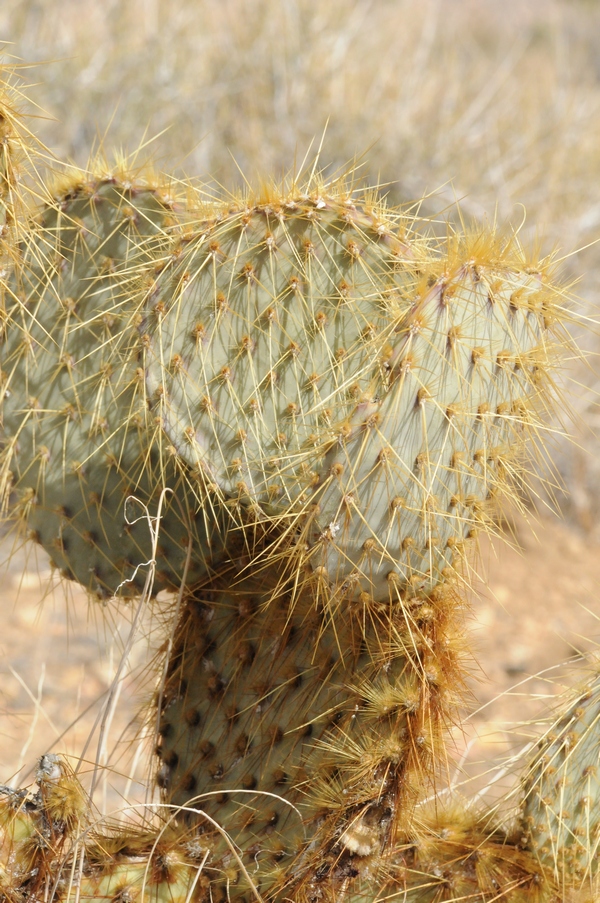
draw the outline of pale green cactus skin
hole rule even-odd
[[[539,394],[537,377],[547,363],[547,307],[554,303],[540,273],[530,271],[519,258],[475,242],[439,249],[407,240],[403,218],[334,198],[316,197],[254,205],[222,216],[183,240],[172,263],[160,273],[149,295],[142,330],[149,398],[179,456],[228,496],[247,496],[306,545],[312,569],[326,577],[334,594],[387,598],[389,579],[429,591],[454,561],[454,551],[480,522],[484,502],[505,483],[505,465],[514,447],[523,448],[522,429]]]
[[[2,408],[4,444],[3,468],[17,497],[12,510],[20,514],[32,537],[43,545],[60,571],[100,597],[138,594],[144,585],[153,551],[149,518],[157,515],[162,490],[167,487],[174,492],[164,497],[153,591],[180,585],[190,540],[196,551],[187,571],[192,581],[206,570],[206,560],[213,555],[209,535],[217,535],[217,517],[211,514],[214,528],[196,502],[148,420],[143,388],[131,339],[135,302],[128,285],[141,266],[152,264],[166,238],[173,211],[155,189],[99,179],[76,184],[45,210],[22,244],[20,265],[3,285],[4,339],[0,352],[4,397]]]
[[[155,590],[177,586],[191,561],[184,618],[176,630],[161,709],[159,782],[167,805],[185,808],[177,817],[208,855],[196,898],[247,901],[258,891],[270,900],[332,901],[364,885],[366,902],[399,837],[412,837],[414,808],[425,789],[431,793],[447,724],[455,720],[463,671],[463,603],[456,589],[456,555],[484,517],[487,499],[505,485],[505,462],[513,463],[543,401],[556,301],[543,276],[501,249],[472,241],[443,250],[390,234],[401,222],[338,200],[296,202],[265,237],[266,209],[223,217],[171,240],[161,199],[154,193],[99,181],[47,208],[22,251],[23,264],[5,284],[4,398],[4,465],[13,472],[18,511],[61,569],[98,595],[140,591],[145,574],[135,569],[153,556],[147,520],[127,525],[124,504],[133,495],[154,514],[163,486],[175,490],[158,538]],[[143,868],[130,860],[90,870],[80,888],[89,898],[141,892],[149,858]],[[181,866],[181,878],[168,879],[174,894],[190,894],[187,846],[174,839],[171,860]],[[457,886],[482,890],[462,861],[446,868]],[[513,844],[508,872],[518,871],[529,854]],[[409,865],[434,870],[430,853]],[[162,878],[151,892],[163,901]],[[336,260],[336,284],[325,264]],[[242,457],[230,460],[237,440]],[[231,842],[240,860],[231,863]]]
[[[528,769],[524,784],[523,825],[528,847],[544,866],[555,873],[558,881],[585,879],[598,875],[600,868],[600,675],[595,675],[539,742],[535,756]]]

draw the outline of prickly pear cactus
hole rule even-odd
[[[111,178],[85,178],[80,174],[71,178],[52,203],[48,203],[21,243],[19,263],[2,283],[4,339],[1,347],[4,491],[17,494],[10,506],[64,575],[76,580],[98,596],[139,593],[144,586],[151,560],[157,562],[153,590],[180,585],[190,541],[195,549],[187,574],[193,582],[206,568],[205,560],[218,552],[211,548],[211,533],[219,543],[216,515],[210,524],[164,447],[154,425],[147,423],[142,374],[130,342],[136,302],[130,291],[130,280],[143,266],[153,267],[174,218],[173,207],[156,186]],[[153,530],[158,533],[158,547],[153,542]],[[154,522],[161,506],[162,520]]]
[[[156,828],[106,830],[91,821],[88,801],[66,762],[49,754],[40,761],[37,792],[0,787],[0,892],[9,903],[43,900],[49,903],[138,903],[224,903],[231,898],[265,901],[254,881],[255,871],[245,867],[231,838],[229,863],[224,867],[215,864],[213,849],[214,837],[172,824],[169,819]],[[424,903],[468,899],[478,903],[496,896],[511,903],[524,903],[532,898],[555,903],[563,899],[532,857],[503,832],[460,802],[446,808],[439,804],[422,808],[418,832],[384,856],[372,857],[370,877],[336,898],[347,903],[377,903],[401,897],[409,903]],[[317,887],[312,899],[329,900]],[[299,899],[284,892],[281,901]],[[243,883],[247,889],[244,898],[237,893]]]
[[[409,225],[401,216],[325,191],[309,196],[280,197],[217,213],[183,238],[148,293],[141,331],[149,399],[170,440],[202,484],[211,480],[227,500],[246,501],[256,519],[276,525],[271,545],[254,548],[250,565],[194,592],[176,638],[162,709],[159,782],[170,805],[185,806],[202,799],[202,810],[227,827],[263,894],[297,900],[336,899],[345,887],[357,887],[373,863],[412,822],[414,806],[443,760],[443,727],[453,719],[465,664],[460,660],[462,620],[456,584],[464,543],[485,520],[487,500],[507,486],[506,469],[517,468],[525,440],[548,397],[543,380],[551,364],[552,325],[560,312],[558,297],[540,269],[530,269],[511,246],[485,234],[439,246],[408,237]],[[246,894],[244,885],[228,891],[232,898]]]
[[[179,455],[227,496],[248,498],[287,533],[296,535],[303,559],[330,584],[333,596],[367,593],[387,599],[390,576],[400,585],[432,589],[482,518],[484,503],[501,489],[541,399],[559,301],[541,269],[528,267],[515,244],[484,233],[438,246],[411,238],[411,223],[373,201],[353,200],[338,189],[251,200],[236,210],[220,210],[193,235],[186,235],[149,291],[141,342],[145,349],[149,399]]]
[[[456,720],[463,675],[464,603],[457,589],[463,543],[484,519],[485,504],[505,483],[505,461],[515,467],[528,427],[545,401],[543,376],[548,369],[555,301],[540,271],[526,272],[523,262],[487,235],[442,249],[389,234],[402,220],[337,200],[294,202],[250,273],[247,259],[271,213],[255,208],[232,245],[252,241],[243,253],[213,238],[233,228],[218,218],[170,242],[164,207],[156,192],[99,180],[76,187],[43,212],[10,282],[3,353],[5,461],[14,474],[23,518],[62,569],[99,594],[114,592],[150,557],[159,561],[155,589],[178,584],[191,540],[192,584],[212,570],[188,595],[183,619],[176,629],[161,708],[158,779],[165,804],[182,808],[177,820],[189,825],[210,851],[209,894],[242,901],[256,891],[269,899],[330,900],[360,888],[402,837],[411,837],[415,808],[424,792],[434,792],[447,725]],[[166,511],[157,549],[153,551],[146,519],[129,526],[123,504],[132,495],[152,510],[163,485],[174,489],[174,503]],[[196,535],[189,533],[191,486],[202,499],[211,485],[214,509],[198,509]],[[234,440],[242,445],[242,459],[226,464]],[[227,516],[238,525],[235,544],[222,525]],[[333,258],[340,273],[334,287],[326,265]],[[357,230],[366,237],[364,249],[352,249]],[[233,843],[242,866],[230,864]],[[185,410],[191,425],[178,432]]]
[[[193,813],[198,807],[216,823],[225,827],[261,892],[271,898],[294,886],[294,899],[310,899],[310,887],[318,886],[331,895],[389,846],[391,837],[408,826],[415,803],[425,787],[434,788],[433,776],[442,757],[443,731],[459,700],[460,665],[458,651],[461,645],[454,623],[457,601],[450,590],[383,606],[360,605],[336,615],[335,622],[309,591],[300,595],[284,589],[271,573],[271,582],[230,578],[192,596],[177,631],[161,712],[158,779],[168,803],[192,808],[179,817],[199,824],[204,835],[211,838],[214,863],[219,852],[225,863],[230,855],[228,846],[204,818]],[[230,899],[245,898],[246,889],[230,888]]]
[[[322,184],[204,208],[183,228],[176,209],[154,182],[93,175],[70,177],[36,216],[16,213],[11,117],[0,117],[0,202],[15,241],[3,243],[2,369],[2,492],[8,509],[49,552],[61,571],[98,595],[140,593],[149,566],[155,568],[153,591],[186,583],[181,618],[172,628],[152,716],[160,718],[157,774],[163,809],[141,830],[93,825],[88,801],[68,766],[56,756],[42,757],[36,793],[0,789],[0,891],[8,903],[85,901],[352,903],[532,900],[556,903],[593,873],[597,842],[595,764],[596,686],[559,725],[561,737],[549,737],[527,775],[524,820],[510,832],[463,804],[444,809],[436,793],[445,753],[445,728],[457,722],[466,663],[463,547],[487,517],[490,502],[520,482],[527,439],[539,434],[539,414],[549,403],[554,342],[561,341],[562,299],[543,266],[529,266],[515,243],[484,232],[443,242],[417,238],[414,223],[373,198]]]
[[[559,718],[539,742],[536,755],[527,772],[524,785],[523,824],[528,846],[545,866],[554,872],[560,882],[588,879],[598,874],[600,862],[600,677],[596,674],[584,690],[578,695],[566,712],[561,712]]]

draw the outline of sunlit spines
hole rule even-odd
[[[44,756],[38,771],[38,792],[2,788],[0,803],[0,890],[9,903],[39,898],[58,903],[147,900],[153,903],[189,903],[292,899],[297,903],[319,900],[329,903],[343,899],[353,903],[379,903],[399,896],[411,903],[465,899],[479,903],[495,896],[510,903],[558,903],[564,899],[560,889],[531,853],[520,848],[516,832],[497,826],[487,813],[479,813],[458,800],[450,804],[434,803],[420,807],[414,827],[383,851],[373,840],[373,826],[353,822],[339,839],[353,850],[348,858],[334,855],[322,858],[319,868],[297,883],[281,850],[272,857],[267,883],[262,876],[267,866],[264,851],[257,848],[251,868],[247,868],[231,837],[215,821],[213,834],[197,826],[176,826],[170,811],[164,822],[139,829],[94,822],[84,793],[67,764],[57,756]],[[200,821],[205,799],[195,806]],[[228,858],[221,856],[220,846],[230,849]],[[592,885],[582,898],[593,899]]]
[[[174,805],[192,805],[203,793],[202,812],[190,819],[204,824],[210,815],[230,833],[248,867],[258,866],[259,891],[298,897],[316,885],[334,900],[349,882],[373,875],[374,858],[392,847],[398,830],[409,835],[414,807],[445,762],[443,729],[454,716],[464,673],[452,583],[459,575],[463,541],[485,520],[488,497],[505,486],[505,471],[518,464],[522,430],[538,428],[536,408],[545,406],[539,379],[551,366],[548,323],[555,316],[551,292],[506,246],[475,250],[475,239],[456,250],[407,242],[400,215],[385,222],[345,199],[311,196],[275,204],[274,198],[219,215],[174,243],[160,225],[155,236],[140,240],[138,224],[149,220],[136,206],[145,191],[159,220],[163,201],[146,184],[140,190],[113,180],[76,181],[50,207],[41,232],[33,233],[23,256],[33,262],[19,273],[6,353],[8,388],[6,470],[21,459],[20,506],[38,538],[67,573],[101,594],[124,588],[136,565],[157,558],[157,588],[176,585],[190,559],[194,566],[191,583],[206,569],[219,571],[191,598],[186,623],[178,629],[162,707],[159,780]],[[206,831],[216,873],[210,892],[242,896],[247,894],[238,868],[229,869],[230,845],[209,821]],[[157,547],[151,547],[152,518],[163,486],[195,514],[198,501],[207,502],[195,537],[189,527],[190,513],[162,522]],[[137,526],[144,536],[127,531],[122,507],[128,497],[152,502]],[[204,542],[214,528],[218,541],[238,527],[226,566]],[[119,892],[110,863],[89,894]],[[98,211],[109,197],[106,235],[98,229]],[[186,300],[196,289],[202,316]],[[454,875],[468,887],[468,867]],[[186,355],[202,363],[192,373]],[[274,589],[261,577],[273,570]],[[254,606],[235,608],[254,594]]]
[[[399,897],[410,903],[428,903],[467,899],[479,903],[497,898],[512,903],[562,903],[566,900],[595,900],[595,884],[588,878],[575,890],[556,880],[552,870],[539,862],[534,852],[523,848],[519,827],[498,825],[491,814],[457,799],[432,801],[419,806],[409,832],[400,832],[393,843],[381,850],[375,839],[373,825],[352,821],[328,855],[298,883],[282,847],[276,847],[269,861],[264,846],[255,849],[251,868],[246,867],[244,854],[216,819],[208,830],[202,815],[208,797],[195,801],[196,825],[176,825],[176,810],[166,810],[163,820],[138,828],[106,824],[93,818],[87,798],[66,762],[58,756],[43,756],[38,771],[38,791],[0,788],[0,891],[9,903],[41,898],[56,903],[148,900],[154,903],[209,903],[234,901],[294,899],[294,903],[347,901],[351,903],[379,903]],[[346,857],[340,854],[341,843],[353,851]]]
[[[58,880],[64,863],[72,852],[74,840],[87,824],[87,799],[68,762],[55,755],[44,755],[38,763],[37,776],[38,792],[34,794],[27,791],[15,791],[3,786],[0,801],[0,859],[2,867],[0,871],[0,889],[5,900],[20,901],[27,893],[32,900],[50,894],[53,883]]]
[[[491,815],[467,804],[464,800],[452,798],[448,801],[439,799],[422,807],[412,835],[403,839],[375,864],[373,877],[361,885],[348,883],[347,902],[352,903],[381,903],[398,898],[411,903],[446,903],[450,901],[468,900],[477,903],[493,899],[517,903],[563,903],[564,899],[554,882],[530,853],[521,849],[516,831],[498,824]],[[305,888],[294,898],[301,903],[309,903],[315,884]],[[581,899],[594,899],[584,893]]]
[[[20,229],[24,227],[30,205],[32,186],[25,187],[25,178],[29,170],[35,169],[36,158],[43,149],[29,132],[20,109],[24,101],[17,76],[17,67],[0,63],[0,262],[4,267],[14,248]]]
[[[598,875],[600,857],[600,678],[596,673],[577,694],[538,743],[535,754],[526,771],[523,784],[524,796],[522,807],[523,842],[545,868],[552,872],[559,887],[574,887]]]
[[[99,830],[92,817],[84,791],[64,759],[54,755],[42,756],[37,776],[38,791],[0,788],[0,894],[7,903],[42,900],[52,903],[101,902],[108,900],[131,903],[144,900],[153,903],[206,903],[210,898],[210,869],[207,865],[211,852],[202,839],[184,830],[174,831],[169,822],[142,831],[131,827],[119,830],[108,825]],[[238,872],[232,867],[230,877]],[[253,884],[248,875],[248,887]]]
[[[212,554],[211,535],[220,544],[218,518],[207,503],[207,512],[200,510],[197,486],[194,496],[146,409],[144,383],[135,348],[137,302],[133,287],[141,270],[152,278],[177,216],[172,203],[148,180],[98,178],[83,172],[74,172],[45,188],[49,200],[20,242],[18,262],[2,283],[6,313],[5,339],[1,351],[4,396],[2,472],[4,498],[11,492],[10,513],[17,516],[30,536],[44,546],[59,569],[99,596],[140,593],[154,564],[154,591],[178,584],[186,568],[192,581],[205,571]],[[194,546],[194,558],[188,562],[190,543]]]
[[[511,489],[506,472],[519,469],[526,441],[540,431],[539,411],[552,403],[543,378],[550,371],[564,313],[562,299],[542,267],[529,267],[514,238],[502,238],[489,231],[441,242],[414,240],[412,223],[398,213],[365,211],[359,202],[322,193],[253,200],[233,211],[228,206],[181,243],[148,297],[140,333],[146,360],[148,397],[178,455],[217,484],[225,496],[247,495],[287,534],[297,536],[302,557],[328,578],[333,596],[364,591],[385,599],[390,572],[404,585],[431,590],[453,564],[455,550],[485,522],[489,499]]]

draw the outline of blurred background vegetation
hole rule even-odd
[[[579,314],[596,319],[600,279],[600,166],[600,3],[588,0],[305,0],[4,0],[0,6],[0,35],[6,58],[22,64],[21,74],[38,109],[30,108],[32,128],[57,156],[84,165],[93,147],[132,152],[152,138],[135,159],[152,159],[157,166],[179,176],[193,175],[230,189],[266,174],[280,175],[312,162],[317,151],[330,172],[356,165],[361,179],[380,182],[392,203],[413,203],[426,196],[419,209],[427,216],[453,218],[461,211],[464,217],[513,223],[526,243],[568,256],[561,269],[566,282],[578,278]],[[581,419],[568,429],[576,435],[576,444],[555,440],[552,454],[570,496],[560,503],[574,521],[588,532],[600,525],[600,446],[593,433],[600,424],[596,401],[600,381],[588,367],[574,365],[566,406]],[[583,338],[593,367],[596,337]]]

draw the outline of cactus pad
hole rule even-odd
[[[536,854],[542,864],[554,871],[561,879],[570,881],[598,874],[600,857],[600,678],[596,676],[538,744],[538,750],[526,776],[524,787],[523,821],[528,848]]]
[[[136,569],[154,557],[150,530],[164,486],[176,491],[164,499],[156,559],[155,591],[180,583],[190,539],[196,552],[189,572],[192,580],[205,570],[204,559],[209,553],[208,535],[214,527],[187,490],[183,478],[147,423],[143,386],[131,344],[131,321],[136,309],[128,284],[138,268],[152,260],[172,221],[172,210],[156,189],[109,180],[77,180],[44,210],[21,249],[21,261],[2,285],[4,300],[4,340],[0,351],[3,383],[3,469],[6,488],[17,492],[12,511],[20,514],[34,539],[41,543],[62,572],[98,595],[138,592],[144,584],[148,568]]]
[[[549,326],[559,305],[542,272],[528,268],[517,248],[486,233],[441,247],[410,239],[410,222],[375,205],[318,195],[260,203],[221,213],[184,238],[149,292],[142,331],[149,399],[179,455],[226,495],[249,498],[305,548],[314,572],[324,575],[337,594],[387,597],[390,574],[398,585],[431,589],[454,559],[455,551],[481,520],[485,500],[506,485],[506,468],[523,447],[523,435],[541,398],[551,341]]]

